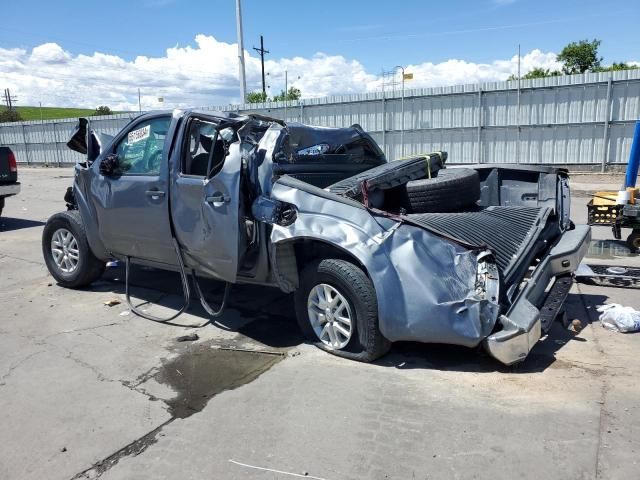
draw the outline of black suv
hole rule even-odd
[[[5,202],[5,198],[19,193],[20,189],[20,184],[17,180],[17,163],[14,154],[10,148],[5,146],[0,146],[0,216],[2,212]]]

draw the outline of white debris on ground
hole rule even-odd
[[[610,330],[626,333],[640,331],[640,312],[631,307],[626,307],[619,304],[606,304],[598,307],[596,311],[601,312],[599,319],[603,327]]]

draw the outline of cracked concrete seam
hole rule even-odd
[[[6,385],[5,380],[18,368],[27,361],[33,357],[37,355],[45,352],[47,350],[40,350],[30,354],[20,360],[16,362],[10,366],[7,372],[0,377],[0,386]]]
[[[80,328],[71,330],[67,330],[59,332],[54,333],[41,338],[44,340],[57,336],[61,335],[74,333],[95,330],[100,328],[104,328],[112,326],[121,325],[125,323],[124,319],[123,321],[115,322],[89,327]],[[34,336],[34,341],[36,338]]]
[[[145,382],[138,383],[135,385],[131,385],[129,381],[118,379],[112,379],[107,377],[94,366],[72,355],[71,350],[66,350],[66,353],[64,357],[85,368],[93,372],[98,380],[98,381],[102,382],[117,383],[130,390],[145,396],[148,399],[153,401],[158,400],[162,401],[163,408],[168,414],[169,408],[163,400],[148,393],[143,389],[138,388],[140,384]],[[57,345],[48,344],[55,348],[62,350]]]
[[[136,439],[110,455],[94,463],[84,470],[74,475],[70,480],[90,479],[95,480],[99,478],[106,472],[116,465],[122,458],[136,456],[144,452],[148,447],[157,442],[157,436],[162,430],[166,426],[173,422],[177,417],[172,417],[150,431]]]
[[[54,349],[63,354],[64,358],[68,359],[82,367],[91,370],[99,381],[117,383],[128,389],[145,396],[150,400],[161,400],[164,411],[168,412],[169,408],[164,401],[146,392],[145,390],[138,387],[153,377],[157,370],[156,365],[139,376],[132,382],[125,380],[108,378],[94,366],[74,356],[71,350],[52,343],[47,342],[47,339],[62,333],[71,333],[77,331],[90,331],[99,328],[113,325],[107,324],[98,326],[66,332],[61,332],[45,337],[33,339],[37,345],[46,345]],[[47,352],[45,348],[27,356],[10,366],[7,372],[0,377],[0,386],[6,385],[5,380],[18,368],[25,362],[36,355]],[[105,338],[99,335],[101,338]],[[96,334],[96,332],[91,333]]]
[[[1,258],[7,258],[15,260],[21,261],[32,264],[41,266],[45,266],[44,262],[40,262],[27,259],[19,257],[16,257],[11,255],[3,254]]]

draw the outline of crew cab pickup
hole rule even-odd
[[[203,306],[212,315],[220,314],[202,297],[197,278],[207,277],[231,284],[259,284],[294,294],[298,323],[311,342],[336,355],[369,362],[383,355],[394,341],[406,341],[482,346],[499,361],[509,365],[523,360],[560,311],[572,283],[572,276],[586,250],[590,237],[589,227],[571,223],[568,178],[566,170],[539,166],[485,164],[446,169],[446,153],[438,152],[389,162],[375,141],[357,125],[347,128],[312,127],[260,116],[185,110],[151,113],[138,117],[113,138],[95,132],[84,118],[67,146],[86,155],[86,160],[75,165],[75,180],[65,197],[69,210],[52,216],[44,229],[42,247],[48,269],[61,286],[80,288],[99,278],[109,260],[125,261],[128,286],[130,262],[181,272],[186,306],[192,282]]]
[[[18,194],[20,191],[20,184],[18,181],[17,164],[15,156],[11,149],[5,146],[0,146],[0,217],[5,205],[5,198]]]

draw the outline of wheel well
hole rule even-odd
[[[294,291],[299,285],[299,274],[306,265],[315,260],[331,258],[340,259],[352,263],[360,268],[370,278],[369,274],[366,268],[356,257],[346,250],[324,241],[316,239],[303,238],[276,244],[276,275],[278,283],[281,289],[288,292]]]
[[[315,239],[302,239],[295,241],[294,246],[293,245],[299,272],[309,262],[317,259],[334,258],[348,261],[356,265],[364,271],[368,275],[367,271],[363,264],[354,256],[346,250],[329,243]]]

